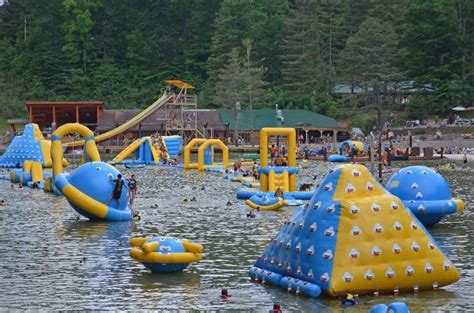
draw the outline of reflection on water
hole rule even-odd
[[[0,307],[12,309],[117,309],[126,310],[167,308],[172,309],[247,309],[268,311],[275,302],[281,303],[285,311],[337,311],[341,309],[336,300],[326,298],[314,299],[288,294],[279,288],[255,284],[249,281],[247,271],[283,223],[294,212],[291,207],[278,212],[260,212],[255,219],[246,219],[248,208],[235,198],[235,192],[240,186],[222,179],[219,174],[186,172],[175,168],[154,168],[135,169],[139,184],[139,191],[135,206],[141,211],[142,219],[139,223],[92,223],[79,218],[63,198],[28,188],[10,190],[10,183],[0,181],[0,199],[6,199],[10,205],[0,207],[0,268],[1,282]],[[468,209],[461,215],[452,215],[430,231],[462,273],[461,281],[438,292],[424,292],[399,296],[363,297],[359,309],[364,309],[381,302],[406,301],[413,311],[431,308],[450,310],[474,310],[472,257],[474,245],[470,239],[474,231],[472,212]],[[189,239],[205,245],[205,255],[203,261],[192,265],[184,273],[166,274],[153,274],[129,257],[129,237],[166,235]],[[472,208],[472,171],[455,170],[443,172],[449,181],[455,196],[461,196]],[[298,183],[319,183],[330,165],[319,162],[313,164],[298,177]],[[232,296],[232,301],[222,301],[219,296],[220,288],[228,288]],[[194,196],[198,201],[181,204],[182,199],[190,199]]]

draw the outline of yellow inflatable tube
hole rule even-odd
[[[155,252],[146,253],[139,248],[134,247],[130,252],[131,257],[142,262],[152,263],[169,264],[179,264],[197,262],[202,259],[202,254],[198,253],[187,252],[177,253],[163,254]]]
[[[249,199],[248,198],[245,202],[245,204],[253,209],[256,209],[268,211],[273,210],[277,210],[287,205],[287,203],[285,200],[281,199],[277,202],[273,204],[267,205],[259,205],[253,202]]]

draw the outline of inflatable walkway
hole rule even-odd
[[[15,168],[21,168],[24,161],[29,160],[41,163],[43,167],[52,167],[52,161],[50,153],[51,141],[45,140],[37,124],[27,124],[24,129],[23,135],[17,136],[11,142],[6,151],[0,158],[0,167]]]
[[[272,240],[269,245],[250,270],[249,274],[253,279],[280,286],[287,291],[303,294],[312,297],[318,297],[322,292],[333,297],[345,292],[363,294],[393,293],[424,290],[435,290],[439,287],[454,283],[460,278],[459,272],[422,225],[403,204],[401,200],[384,189],[363,165],[339,165],[330,170],[307,206],[299,207]]]

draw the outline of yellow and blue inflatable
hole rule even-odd
[[[398,293],[402,292],[435,289],[456,282],[460,277],[458,270],[444,254],[425,228],[403,204],[401,200],[384,189],[363,165],[346,164],[332,168],[314,194],[307,206],[299,207],[285,224],[250,270],[249,275],[255,280],[268,282],[290,291],[317,298],[322,292],[333,297],[344,292],[358,294]]]
[[[420,221],[426,226],[431,226],[437,223],[446,215],[462,212],[464,208],[464,202],[460,199],[452,198],[451,190],[446,180],[441,174],[430,168],[423,166],[411,166],[401,169],[388,180],[386,186],[387,190],[401,199],[406,207],[411,210]]]
[[[151,238],[143,237],[135,237],[130,240],[132,248],[129,255],[134,259],[139,261],[146,267],[153,272],[176,272],[184,270],[190,263],[200,261],[202,258],[202,254],[204,249],[202,245],[185,240],[181,240],[173,237],[155,237]]]
[[[256,195],[254,195],[245,201],[245,204],[254,209],[265,210],[277,210],[287,205],[288,205],[287,201],[282,198],[277,197],[273,196],[261,195],[263,196]]]
[[[328,161],[333,162],[347,162],[349,161],[349,157],[354,149],[358,150],[357,151],[358,156],[366,154],[367,150],[367,146],[363,143],[359,141],[347,140],[343,141],[340,145],[340,154],[333,154],[328,156]]]
[[[132,213],[128,206],[128,191],[124,176],[122,177],[124,181],[121,195],[119,200],[113,199],[109,201],[115,186],[114,180],[121,174],[115,167],[101,161],[93,133],[86,127],[80,124],[70,123],[61,126],[52,134],[52,143],[51,152],[53,163],[53,181],[57,191],[64,195],[72,207],[80,214],[92,220],[119,221],[128,221],[132,219]],[[63,150],[61,139],[64,135],[70,133],[78,133],[84,137],[85,141],[84,150],[82,158],[82,164],[70,174],[64,173],[62,164]]]
[[[24,129],[23,134],[19,136],[15,136],[5,152],[0,158],[0,167],[13,168],[18,168],[22,167],[25,161],[29,160],[41,163],[42,166],[46,168],[52,166],[52,161],[50,152],[51,142],[52,141],[44,139],[43,135],[37,124],[27,124]]]

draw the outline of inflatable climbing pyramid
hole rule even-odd
[[[26,124],[24,130],[23,135],[15,136],[4,154],[0,158],[0,167],[8,167],[10,168],[15,167],[19,168],[23,166],[23,162],[27,160],[31,160],[36,162],[40,162],[44,167],[52,167],[52,162],[50,152],[51,141],[45,140],[37,124]]]
[[[456,282],[460,276],[458,271],[443,253],[419,221],[403,205],[399,198],[387,192],[375,179],[364,166],[348,164],[334,167],[327,175],[307,206],[299,208],[285,224],[250,270],[250,276],[257,280],[279,285],[288,290],[316,297],[322,292],[332,296],[345,292],[362,294],[373,293],[397,293],[403,291],[416,291],[426,289],[433,289]]]

